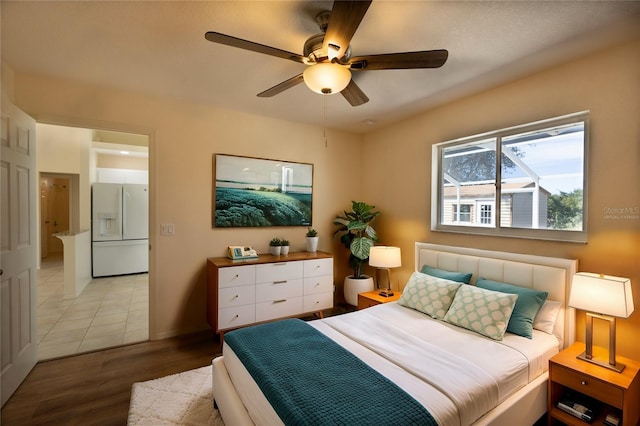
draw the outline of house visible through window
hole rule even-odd
[[[438,197],[432,201],[432,230],[477,233],[586,242],[586,170],[588,122],[588,111],[552,119],[546,120],[437,144],[433,148],[433,193]]]

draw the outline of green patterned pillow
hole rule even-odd
[[[462,285],[456,294],[451,306],[443,319],[450,323],[484,335],[495,340],[502,340],[518,296],[514,294],[508,294],[484,289],[468,285]]]
[[[414,272],[407,283],[399,300],[398,303],[404,306],[417,310],[437,319],[443,319],[449,308],[458,289],[462,284],[448,280],[432,276],[418,272]]]

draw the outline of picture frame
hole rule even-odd
[[[217,228],[290,226],[310,226],[312,222],[313,180],[313,164],[222,154],[214,154],[214,165],[212,226]]]

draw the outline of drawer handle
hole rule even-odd
[[[315,286],[316,287],[320,286],[320,283],[316,283]]]
[[[234,297],[234,299],[239,298],[239,295],[236,294]]]
[[[283,266],[287,264],[286,262],[283,262],[279,263],[274,263],[273,266]]]
[[[282,284],[287,283],[287,280],[283,280],[279,281],[274,281],[273,284]]]
[[[279,303],[286,302],[287,299],[280,299],[282,300],[277,300],[273,301],[274,304]]]
[[[236,319],[240,317],[239,316],[237,313],[235,316]]]
[[[587,386],[588,385],[587,381],[583,381],[585,380],[581,381],[581,383],[583,386]]]

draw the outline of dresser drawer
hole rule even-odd
[[[294,261],[290,262],[282,262],[256,265],[256,283],[261,283],[278,281],[289,280],[303,277],[303,261]]]
[[[333,292],[325,293],[309,295],[304,295],[304,312],[313,312],[325,309],[329,309],[333,307]]]
[[[257,303],[255,309],[256,321],[265,321],[278,318],[299,315],[303,310],[303,297],[292,297],[294,298],[280,299],[261,303]]]
[[[328,292],[333,293],[333,278],[332,274],[327,276],[311,277],[304,277],[304,294],[307,295],[323,293],[327,293]]]
[[[219,289],[218,300],[218,305],[220,309],[235,306],[241,306],[255,303],[255,286],[248,286],[228,287]]]
[[[589,376],[576,371],[553,365],[551,369],[551,380],[556,382],[589,396],[618,408],[622,408],[624,399],[624,390],[611,384],[601,381]]]
[[[256,265],[246,265],[244,266],[239,266],[224,268],[220,268],[218,271],[218,288],[228,287],[250,285],[255,283],[256,275]]]
[[[304,277],[311,277],[329,275],[333,276],[333,259],[324,259],[308,260],[304,261]]]
[[[218,310],[218,329],[221,330],[238,327],[256,322],[255,315],[255,305],[251,304],[252,305],[247,305],[228,308]]]
[[[303,283],[302,279],[294,279],[292,280],[287,280],[257,284],[255,289],[256,297],[256,302],[264,302],[285,299],[295,297],[299,297],[303,295]]]

